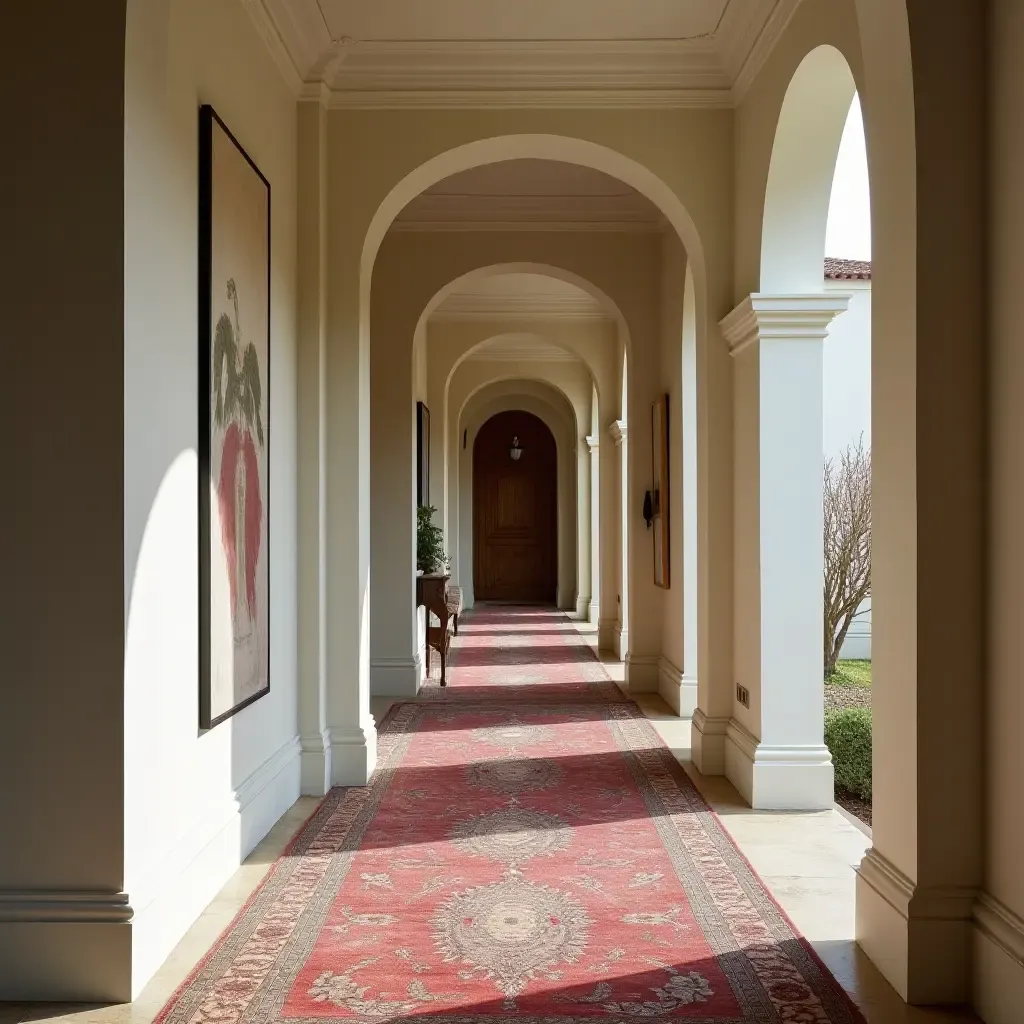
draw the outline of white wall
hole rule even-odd
[[[128,23],[125,153],[124,510],[124,588],[127,596],[124,695],[124,809],[125,887],[134,909],[132,990],[138,991],[245,856],[296,798],[299,790],[296,708],[296,106],[243,7],[233,0],[165,0],[133,4]],[[204,735],[198,729],[196,454],[197,107],[209,101],[272,184],[272,257],[270,408],[270,694]]]
[[[852,293],[847,311],[832,320],[824,346],[823,359],[823,421],[825,458],[837,461],[844,450],[862,438],[866,451],[871,447],[871,282],[862,280],[825,280],[825,291]],[[869,597],[860,607],[841,649],[841,658],[871,659],[871,603]]]

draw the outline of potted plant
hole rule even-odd
[[[417,571],[421,574],[433,574],[448,573],[450,566],[450,560],[443,548],[443,531],[433,523],[432,518],[436,510],[429,506],[420,506],[417,510]]]

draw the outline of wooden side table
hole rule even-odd
[[[447,585],[450,578],[449,574],[424,574],[416,577],[416,604],[425,606],[428,611],[425,652],[428,658],[429,669],[429,648],[438,651],[441,661],[441,687],[446,686],[446,665],[451,636],[449,625],[452,618],[446,597]],[[436,626],[430,624],[430,613],[434,614],[440,623]]]

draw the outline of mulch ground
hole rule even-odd
[[[871,708],[871,689],[865,688],[830,684],[826,683],[824,687],[825,711],[840,710],[848,708]]]
[[[835,802],[870,827],[872,823],[872,806],[857,796],[837,790],[835,794]]]

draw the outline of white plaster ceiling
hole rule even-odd
[[[729,106],[736,100],[735,89],[752,77],[800,0],[405,0],[243,0],[284,69],[298,89],[326,86],[334,107],[516,106],[528,96],[532,106]]]
[[[545,275],[528,273],[505,273],[471,278],[446,297],[432,314],[432,320],[456,320],[533,321],[575,319],[600,320],[609,317],[600,302],[583,289],[571,283]],[[489,351],[494,352],[498,346],[492,346]]]
[[[648,199],[622,181],[587,167],[554,161],[519,159],[480,166],[444,179],[413,199],[398,216],[393,227],[398,230],[482,229],[501,230],[583,230],[661,231],[666,223],[662,214]]]
[[[581,359],[572,352],[548,341],[539,335],[514,333],[495,336],[480,344],[466,356],[466,361],[501,362],[513,362],[576,363],[583,365]]]

